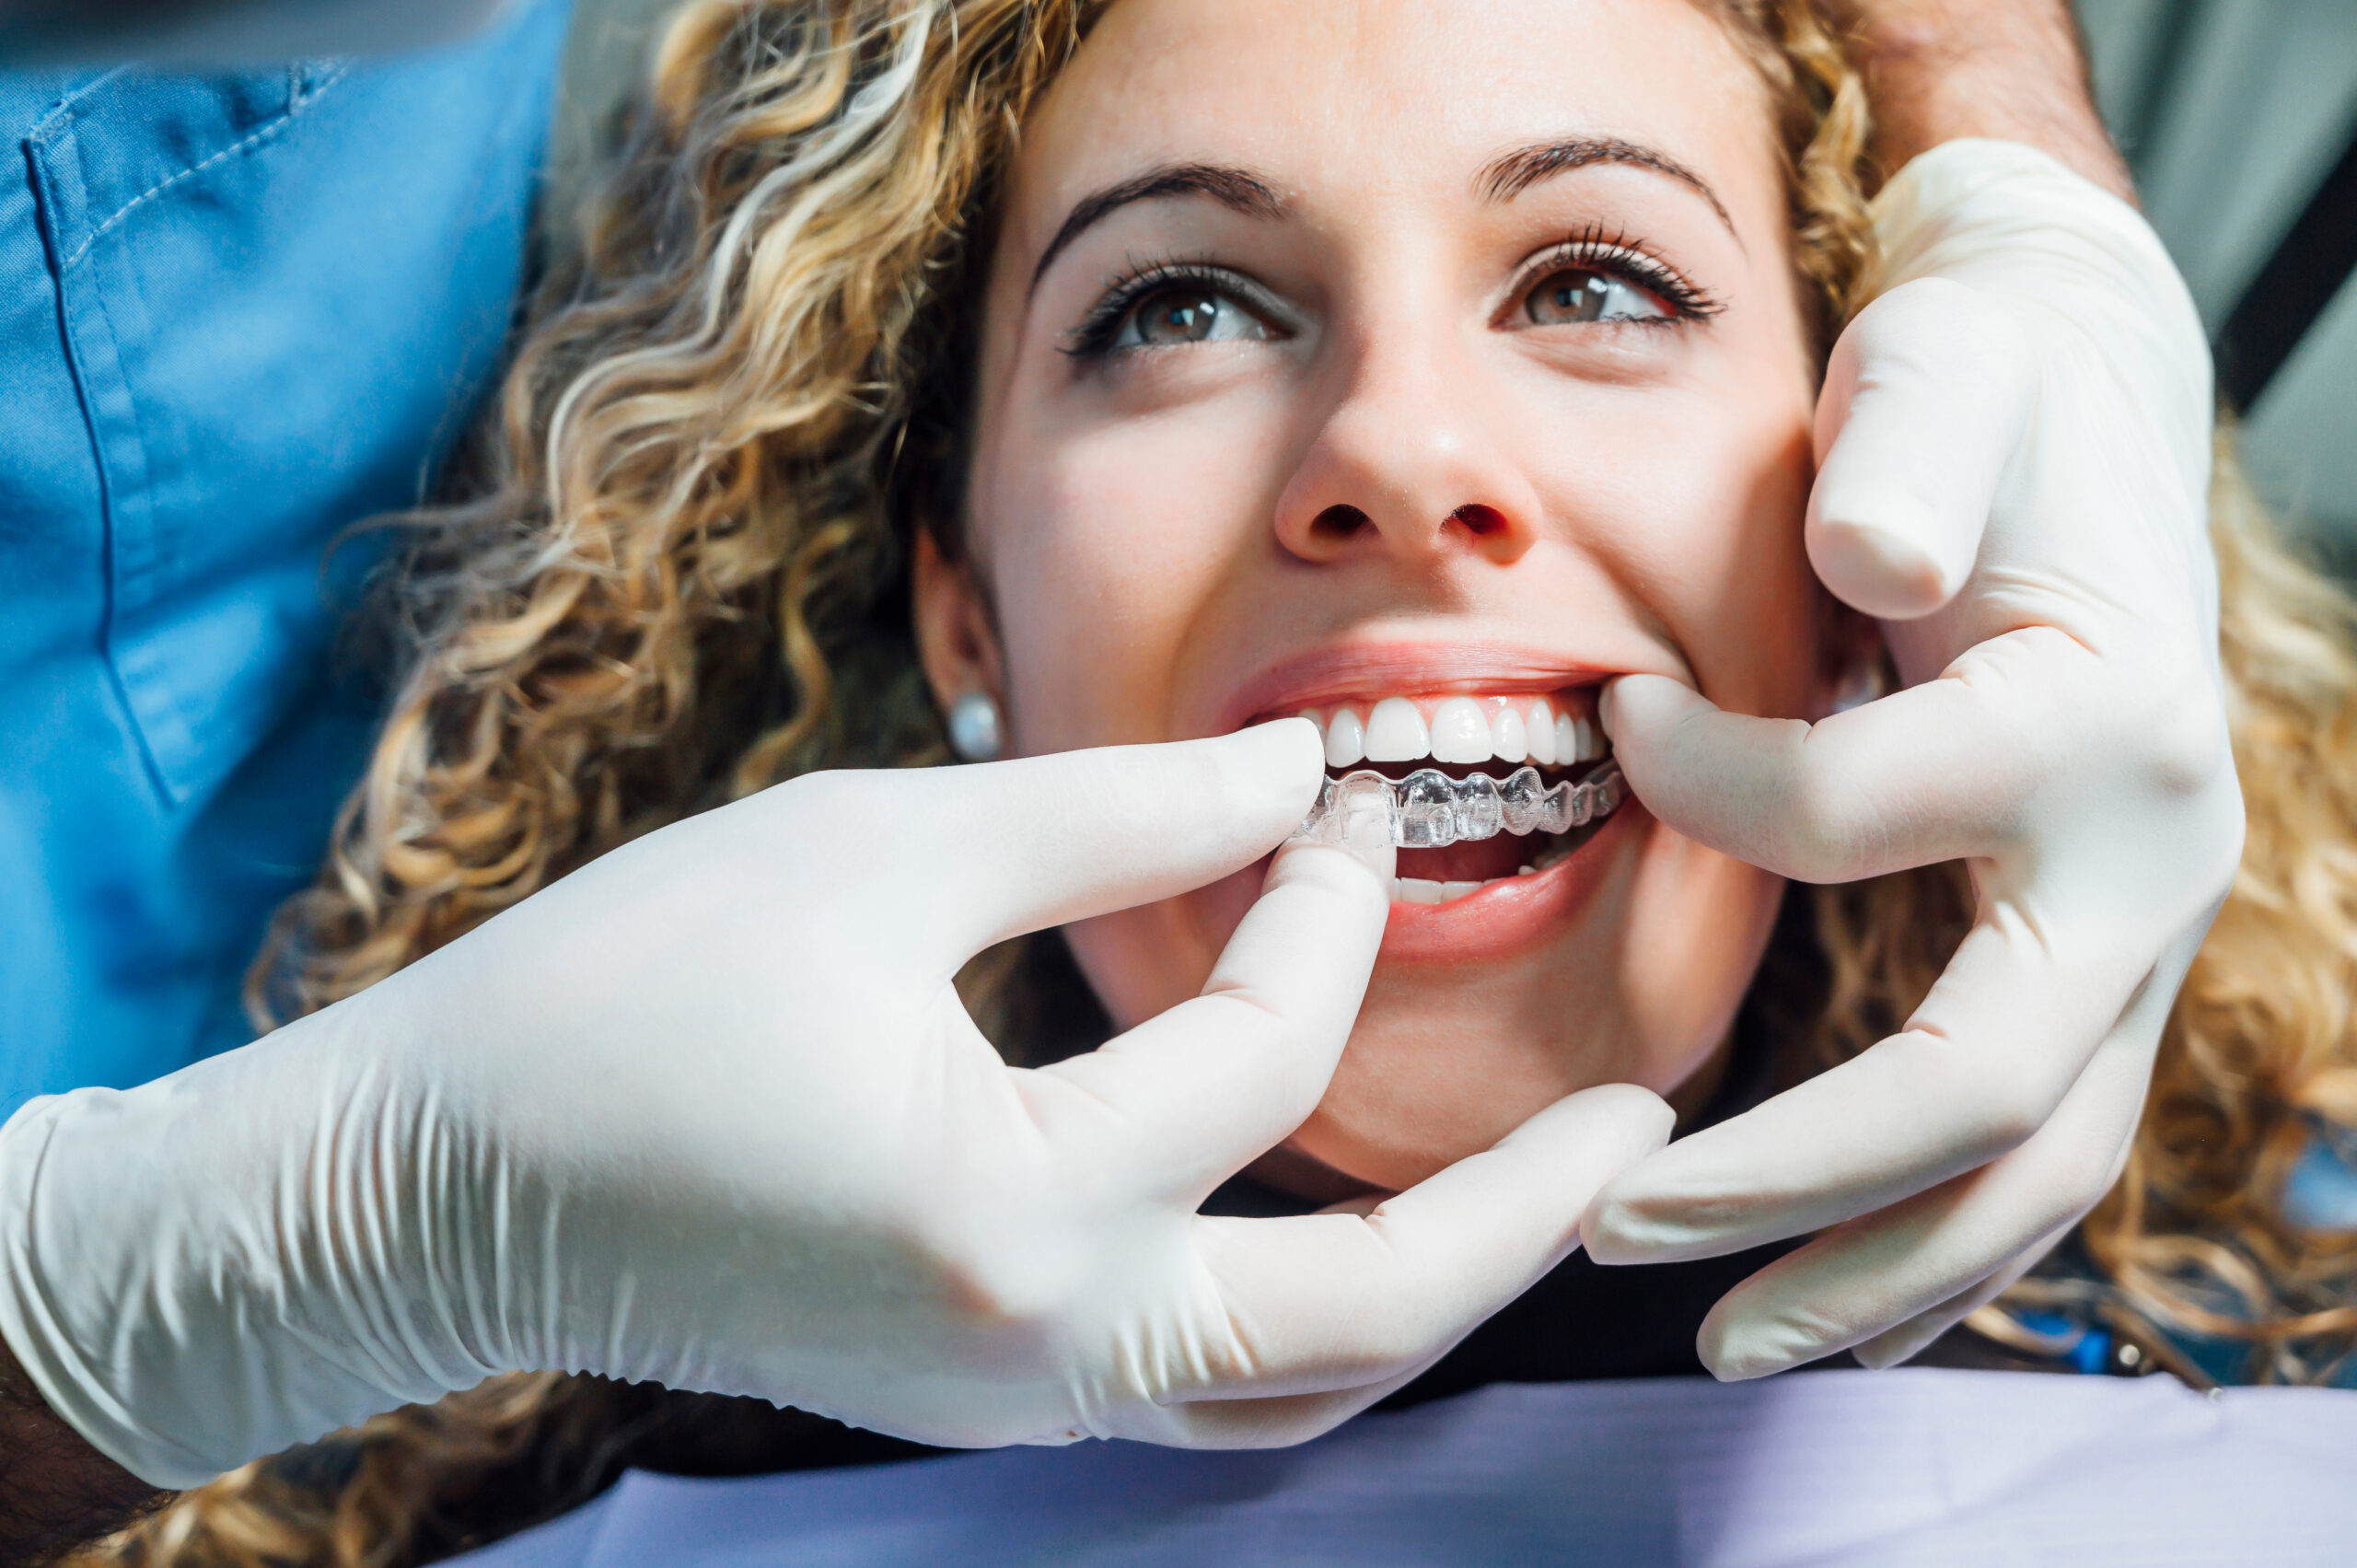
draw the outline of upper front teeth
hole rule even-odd
[[[1312,709],[1301,714],[1322,726],[1329,765],[1344,769],[1361,761],[1402,762],[1427,758],[1447,763],[1479,763],[1492,760],[1544,765],[1570,765],[1601,759],[1607,749],[1592,719],[1545,699],[1479,699],[1459,695],[1438,700],[1429,710],[1408,698],[1393,696],[1376,702],[1363,717],[1357,705],[1340,705],[1328,714]]]
[[[1442,762],[1471,763],[1489,761],[1492,755],[1492,726],[1488,717],[1471,699],[1454,696],[1443,702],[1434,714],[1431,726],[1431,756]]]
[[[1341,707],[1325,726],[1326,755],[1329,764],[1337,767],[1346,767],[1363,760],[1366,752],[1364,727],[1355,711]],[[1318,715],[1312,712],[1303,715],[1317,723]]]
[[[1371,711],[1364,730],[1365,759],[1377,761],[1400,761],[1423,758],[1431,753],[1431,735],[1422,714],[1405,699],[1394,697],[1379,701]],[[1350,757],[1336,761],[1329,730],[1329,762],[1339,767],[1359,759]]]

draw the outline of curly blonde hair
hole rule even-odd
[[[253,974],[258,1017],[284,1016],[356,992],[634,833],[814,767],[936,761],[944,752],[908,627],[906,562],[919,528],[954,554],[970,322],[1000,176],[1033,100],[1074,52],[1107,0],[690,0],[664,32],[639,124],[581,239],[544,285],[478,456],[473,499],[417,515],[393,603],[405,674],[318,886],[288,903]],[[2222,568],[2223,656],[2250,826],[2242,876],[2182,990],[2127,1174],[2080,1231],[2111,1297],[2140,1322],[2244,1339],[2259,1348],[2256,1376],[2327,1376],[2357,1342],[2357,1246],[2285,1215],[2283,1177],[2317,1132],[2357,1128],[2357,671],[2350,600],[2284,550],[2227,457],[2212,520]],[[647,1391],[542,1374],[506,1379],[222,1478],[81,1562],[369,1567],[427,1560],[581,1500],[660,1414]],[[1870,264],[1866,97],[1843,40],[1813,0],[1694,0],[1722,19],[1760,73],[1786,156],[1794,264],[1827,347]],[[1822,1065],[1871,1045],[1912,1012],[1970,918],[1957,868],[1934,867],[1812,893],[1817,980],[1786,1008],[1791,1061]],[[992,956],[969,975],[984,1021],[1043,1016],[1039,947]],[[482,1526],[486,1488],[509,1498]]]

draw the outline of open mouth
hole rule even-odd
[[[1592,687],[1547,694],[1404,696],[1331,703],[1300,713],[1318,725],[1326,741],[1328,783],[1303,830],[1306,836],[1340,842],[1347,817],[1364,810],[1386,814],[1399,851],[1395,902],[1444,905],[1501,883],[1540,875],[1577,852],[1619,806],[1626,791],[1595,714]]]

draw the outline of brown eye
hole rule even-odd
[[[1197,284],[1160,289],[1137,302],[1125,337],[1132,343],[1146,346],[1172,346],[1190,343],[1266,338],[1268,332],[1259,319],[1230,297]]]
[[[1548,325],[1666,319],[1669,310],[1648,292],[1611,274],[1586,268],[1565,268],[1540,281],[1526,298],[1524,311],[1532,324]]]

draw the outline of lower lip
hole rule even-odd
[[[1406,963],[1451,961],[1507,957],[1537,946],[1576,919],[1595,897],[1621,847],[1640,832],[1639,819],[1649,820],[1637,802],[1630,798],[1574,853],[1542,872],[1497,880],[1475,892],[1442,904],[1392,903],[1378,958]]]

